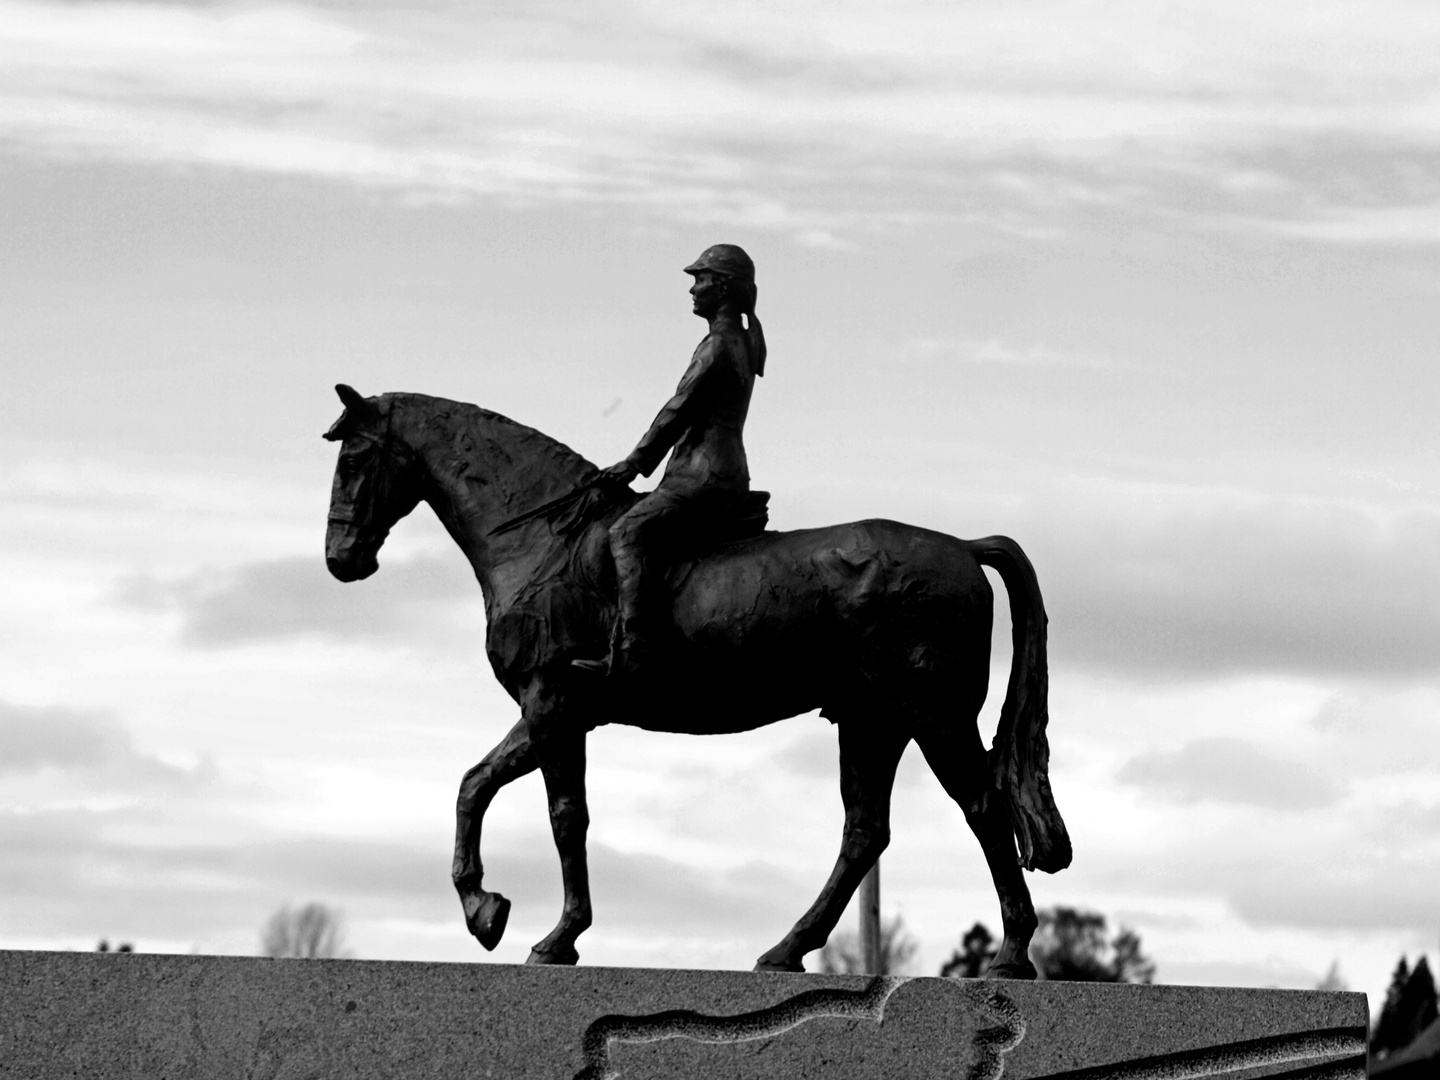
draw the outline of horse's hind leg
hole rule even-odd
[[[1012,828],[1002,793],[995,785],[975,722],[957,725],[948,720],[918,726],[915,737],[938,780],[963,811],[968,823],[981,845],[1000,901],[1004,936],[1000,949],[986,974],[993,978],[1036,979],[1036,971],[1028,956],[1028,948],[1037,925],[1034,907],[1018,860]]]
[[[835,867],[816,901],[780,943],[765,953],[757,962],[756,971],[803,971],[803,955],[824,946],[859,884],[890,841],[890,801],[896,769],[910,737],[907,730],[879,728],[871,719],[846,718],[838,720],[842,798],[846,815],[841,849]]]
[[[487,950],[493,950],[503,936],[511,903],[498,893],[484,891],[482,887],[483,871],[479,848],[484,814],[495,795],[502,787],[534,770],[538,766],[527,723],[522,719],[484,759],[464,774],[457,799],[457,822],[456,845],[452,869],[452,879],[462,902],[467,927]]]

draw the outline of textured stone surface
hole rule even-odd
[[[1367,1007],[1361,994],[1261,990],[841,977],[728,972],[20,952],[0,952],[0,1076],[32,1080],[82,1076],[89,1080],[321,1080],[525,1078],[651,1080],[902,1080],[943,1078],[1023,1080],[1064,1074],[1068,1080],[1182,1080],[1197,1077],[1363,1080]]]

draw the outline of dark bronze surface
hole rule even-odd
[[[472,563],[486,601],[488,655],[494,672],[521,709],[515,728],[462,780],[453,875],[471,933],[492,949],[503,932],[509,901],[482,887],[480,837],[483,814],[500,787],[538,768],[544,776],[566,893],[561,920],[531,953],[531,963],[575,963],[575,940],[592,922],[586,858],[585,736],[605,722],[694,734],[737,733],[819,708],[838,728],[845,828],[837,864],[813,906],[756,965],[767,970],[801,970],[802,955],[823,945],[863,877],[888,842],[890,791],[903,748],[913,739],[981,842],[1001,901],[1005,939],[991,973],[999,977],[1034,977],[1025,952],[1036,921],[1021,867],[1055,872],[1069,864],[1072,849],[1048,782],[1046,620],[1033,568],[1017,544],[1002,536],[970,541],[891,521],[871,520],[795,532],[764,532],[707,550],[698,535],[660,571],[670,631],[663,659],[630,678],[600,678],[571,667],[575,658],[603,655],[615,614],[615,578],[607,532],[641,498],[621,485],[598,483],[555,513],[537,515],[504,532],[499,527],[596,479],[597,468],[553,438],[475,406],[413,393],[366,397],[342,385],[345,412],[326,436],[341,443],[327,530],[326,563],[338,580],[355,581],[376,572],[378,552],[394,523],[425,500]],[[987,754],[975,725],[988,682],[993,596],[981,566],[996,568],[1010,596],[1015,655],[996,737]]]

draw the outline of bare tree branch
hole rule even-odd
[[[270,917],[262,931],[261,948],[263,955],[274,958],[343,958],[350,955],[344,946],[343,918],[338,910],[319,903],[309,903],[297,909],[286,906],[277,911]]]

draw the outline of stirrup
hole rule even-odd
[[[639,667],[645,666],[651,651],[649,644],[639,635],[627,635],[614,643],[604,659],[571,659],[572,667],[590,674],[614,677],[634,675]]]

